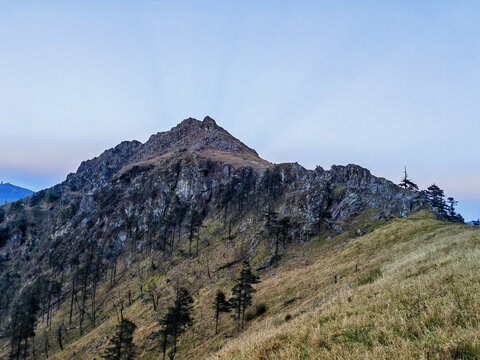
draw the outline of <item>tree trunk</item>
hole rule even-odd
[[[85,311],[86,296],[87,296],[86,292],[87,282],[87,278],[86,274],[84,274],[84,278],[85,278],[82,290],[82,300],[80,312],[80,334],[83,335],[83,323]]]
[[[62,326],[61,324],[60,327],[59,326],[57,334],[58,342],[59,346],[61,350],[63,350],[62,333],[61,334]]]
[[[241,301],[240,299],[239,304],[237,308],[237,329],[241,328],[240,327],[241,310]],[[241,297],[240,298],[241,300]]]
[[[173,349],[172,353],[170,357],[172,359],[174,359],[174,357],[176,353],[177,347],[176,348],[177,338],[177,323],[174,330],[173,347]]]
[[[23,360],[26,360],[27,351],[28,347],[28,339],[26,336],[25,341],[23,352]]]
[[[244,322],[245,312],[246,304],[244,301],[242,308],[242,316],[241,327],[243,331],[244,326]]]
[[[278,264],[278,256],[279,244],[279,240],[278,236],[276,236],[275,245],[274,262],[275,268]]]
[[[198,257],[199,247],[199,238],[200,238],[199,234],[199,230],[197,230],[196,246],[196,257]]]
[[[47,333],[45,332],[44,331],[45,347],[45,351],[47,359],[49,357],[48,350],[49,346]]]
[[[21,351],[21,338],[18,340],[17,349],[16,359],[19,359]]]
[[[72,322],[73,310],[74,301],[75,291],[75,280],[73,276],[72,278],[72,287],[70,307],[69,320],[69,324],[73,323]]]
[[[35,344],[35,333],[32,338],[32,352],[33,360],[36,360]]]
[[[50,309],[51,305],[51,291],[49,291],[47,305],[47,328],[48,326],[51,331]]]
[[[95,303],[96,289],[97,283],[95,279],[94,281],[92,290],[91,301],[91,307],[92,317],[91,317],[93,329],[94,328],[96,327],[96,314]]]
[[[165,360],[167,344],[168,333],[167,332],[165,328],[163,343],[163,360]]]
[[[190,228],[189,241],[189,260],[191,257],[192,253],[191,249],[192,250],[193,231],[193,226],[192,224]]]

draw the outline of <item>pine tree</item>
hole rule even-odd
[[[404,175],[401,181],[398,185],[399,186],[405,189],[409,189],[414,191],[418,191],[419,190],[418,186],[409,179],[407,173],[406,166],[404,169]]]
[[[27,357],[28,344],[28,339],[35,336],[35,328],[37,320],[37,313],[40,308],[39,291],[37,284],[25,288],[19,296],[19,297],[12,305],[12,309],[10,327],[11,349],[10,354],[10,359],[19,359],[22,354],[24,359]]]
[[[232,296],[229,301],[230,305],[231,303],[232,310],[234,310],[234,314],[232,316],[233,319],[236,320],[237,324],[237,329],[241,328],[240,327],[240,324],[242,308],[243,299],[242,298],[243,295],[242,286],[239,280],[237,278],[237,282],[232,289]]]
[[[269,236],[270,235],[275,226],[276,221],[278,217],[278,213],[274,211],[272,207],[270,206],[268,206],[268,207],[265,212],[264,211],[263,217],[266,221],[265,225],[266,225]]]
[[[445,214],[445,202],[444,198],[445,196],[443,190],[438,187],[437,185],[433,184],[427,188],[427,196],[429,197],[430,203],[433,207],[437,208],[438,210],[441,214]]]
[[[218,332],[218,326],[219,316],[222,312],[226,313],[231,311],[231,307],[230,303],[226,300],[225,294],[220,290],[218,290],[213,304],[213,308],[215,309],[215,333],[217,336]]]
[[[134,359],[136,352],[136,347],[132,340],[133,340],[133,333],[137,327],[134,323],[124,317],[116,327],[116,332],[109,342],[109,346],[107,348],[105,352],[101,357],[108,360],[129,360]]]
[[[163,327],[160,333],[162,337],[163,355],[163,359],[165,360],[167,345],[171,343],[173,347],[169,357],[173,359],[176,353],[177,338],[185,331],[186,327],[191,325],[194,322],[191,316],[193,300],[188,291],[184,288],[178,288],[176,291],[176,296],[174,305],[169,307],[165,315],[160,322]]]
[[[272,169],[268,169],[264,172],[261,183],[262,190],[266,192],[270,202],[274,202],[274,201],[282,192],[282,188],[283,178],[280,166],[276,166]]]
[[[319,202],[313,214],[314,222],[314,224],[313,224],[318,235],[319,234],[321,233],[322,222],[323,223],[326,213],[326,207],[324,203],[320,202]]]
[[[246,260],[243,264],[241,272],[239,277],[237,278],[236,283],[232,289],[232,296],[230,300],[230,303],[235,312],[233,316],[237,323],[237,328],[241,326],[242,330],[244,326],[244,320],[245,312],[246,308],[250,306],[252,302],[252,297],[256,290],[251,286],[260,282],[259,277],[252,273],[248,262]]]
[[[447,210],[449,215],[453,217],[456,216],[455,207],[458,203],[453,197],[448,197],[447,200],[448,206]]]
[[[276,234],[275,243],[275,247],[273,259],[273,263],[276,267],[278,265],[279,251],[279,244],[281,240],[284,249],[285,248],[289,231],[292,225],[291,221],[289,216],[285,216],[275,222]]]
[[[288,233],[292,227],[292,223],[290,217],[288,216],[283,216],[278,222],[279,230],[280,234],[282,237],[282,243],[283,247],[285,247],[287,242],[288,234]]]

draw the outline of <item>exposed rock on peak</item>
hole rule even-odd
[[[202,153],[209,157],[225,159],[236,167],[249,163],[251,166],[264,168],[268,163],[258,157],[257,153],[218,125],[213,118],[207,116],[201,121],[191,117],[184,120],[169,131],[161,132],[151,136],[147,142],[143,144],[137,140],[123,142],[111,149],[107,150],[96,158],[82,162],[76,174],[69,174],[67,181],[73,188],[80,188],[89,182],[94,188],[102,185],[125,167],[132,167],[139,163],[143,163],[169,155],[175,157],[184,152]],[[228,158],[227,154],[231,154],[232,158]],[[242,157],[239,165],[239,157]]]
[[[256,151],[250,148],[234,137],[221,127],[216,124],[215,120],[207,116],[202,121],[192,118],[185,119],[178,125],[166,132],[161,132],[151,136],[149,140],[144,145],[140,152],[135,157],[135,161],[145,161],[165,154],[171,152],[176,152],[186,150],[202,152],[211,151],[229,152],[249,155],[258,157]]]
[[[142,147],[142,143],[138,141],[135,140],[131,141],[124,141],[113,148],[106,150],[99,156],[90,160],[83,161],[79,167],[76,174],[70,174],[67,179],[75,188],[82,187],[87,182],[93,182],[98,185],[102,185],[121,169],[124,165],[128,163],[130,158]]]

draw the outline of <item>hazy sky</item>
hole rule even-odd
[[[480,1],[189,1],[110,1],[60,0],[52,1],[0,0],[0,179],[37,190],[60,182],[84,160],[94,157],[123,140],[135,139],[145,142],[151,134],[169,129],[184,118],[212,116],[218,123],[270,161],[279,162],[296,161],[307,167],[354,163],[367,167],[376,175],[399,181],[404,164],[408,167],[410,177],[423,188],[434,182],[461,201],[459,209],[467,219],[480,217]]]

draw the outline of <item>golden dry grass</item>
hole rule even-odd
[[[270,299],[273,315],[255,324],[240,337],[233,340],[210,358],[215,359],[453,359],[480,359],[480,232],[464,225],[443,224],[422,213],[405,220],[397,220],[371,233],[356,239],[334,254],[326,254],[310,265],[299,269],[294,268],[263,284],[257,296]],[[279,306],[282,295],[299,297],[298,304],[290,307]],[[333,284],[334,273],[342,277],[337,284]],[[293,320],[285,321],[287,313],[293,316]],[[355,264],[359,264],[359,271],[355,272]]]
[[[118,286],[111,290],[111,297],[125,299],[128,292],[139,295],[139,268],[143,267],[142,281],[156,286],[161,294],[160,312],[164,311],[171,301],[173,280],[192,289],[194,297],[194,326],[179,340],[178,359],[419,359],[479,359],[480,332],[480,232],[475,227],[440,222],[427,212],[421,212],[406,219],[397,219],[383,225],[370,224],[374,230],[363,236],[352,235],[354,231],[345,233],[330,240],[315,239],[306,244],[291,246],[278,268],[270,269],[263,273],[254,298],[254,304],[266,303],[268,312],[247,323],[244,331],[236,331],[234,322],[227,314],[221,317],[218,336],[214,335],[214,323],[211,303],[216,290],[222,288],[228,295],[239,267],[228,268],[215,274],[214,269],[236,258],[239,252],[245,252],[254,234],[249,232],[248,216],[239,229],[235,229],[235,239],[229,242],[219,223],[211,222],[202,231],[202,238],[209,239],[209,244],[202,244],[200,256],[192,260],[179,257],[163,268],[151,269],[150,264],[155,255],[130,264]],[[99,316],[99,325],[81,337],[73,328],[69,333],[69,343],[61,353],[56,345],[54,332],[50,333],[51,359],[93,359],[102,353],[117,321],[110,300]],[[162,350],[147,337],[158,327],[150,304],[144,297],[125,307],[125,315],[138,325],[133,341],[140,346],[139,359],[158,359]],[[53,329],[67,319],[68,309],[65,303],[54,316]],[[263,240],[257,248],[256,263],[269,252],[268,243]],[[105,286],[99,290],[99,298],[108,290]],[[42,322],[37,333],[43,334]]]

